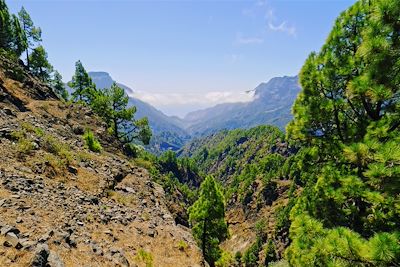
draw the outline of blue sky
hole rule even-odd
[[[141,98],[170,115],[183,115],[189,111],[223,102],[246,101],[252,97],[244,93],[275,76],[296,75],[310,52],[319,49],[324,42],[337,16],[354,2],[354,0],[288,1],[281,0],[229,1],[150,1],[72,0],[68,1],[56,0],[31,0],[27,1],[7,0],[11,12],[17,12],[22,5],[27,9],[36,25],[41,27],[43,32],[43,44],[48,52],[50,62],[61,72],[66,82],[72,77],[75,61],[80,59],[88,71],[107,71],[116,80],[134,89],[137,97]]]

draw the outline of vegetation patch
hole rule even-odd
[[[100,143],[95,137],[93,133],[93,132],[88,129],[83,136],[83,138],[85,141],[85,143],[89,150],[93,151],[94,152],[100,152],[102,149],[102,147]]]
[[[153,255],[149,252],[146,251],[142,249],[139,249],[138,253],[136,257],[137,260],[145,264],[146,267],[153,267]]]

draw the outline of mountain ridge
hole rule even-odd
[[[150,104],[143,101],[133,96],[135,91],[129,87],[120,83],[116,83],[125,90],[129,97],[129,105],[137,107],[136,118],[148,117],[153,133],[153,137],[150,145],[145,148],[152,152],[158,154],[166,150],[170,150],[177,151],[181,148],[194,137],[202,137],[225,129],[229,130],[233,129],[242,128],[246,129],[260,125],[270,124],[278,127],[283,130],[288,121],[292,118],[290,109],[300,89],[297,76],[284,76],[280,77],[275,77],[266,82],[260,83],[257,87],[249,91],[254,91],[254,100],[247,102],[223,103],[207,108],[190,112],[183,118],[175,116],[169,116]],[[108,88],[115,82],[109,73],[102,71],[90,71],[89,75],[98,88]]]

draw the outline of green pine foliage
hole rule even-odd
[[[304,185],[304,189],[290,213],[291,221],[290,235],[292,242],[285,255],[292,266],[396,266],[400,261],[399,239],[400,219],[400,104],[399,100],[400,86],[399,60],[400,56],[400,0],[359,0],[336,20],[334,27],[321,51],[310,55],[303,67],[300,76],[301,85],[303,89],[293,107],[294,119],[287,128],[288,136],[303,147],[298,156],[299,183]]]
[[[20,22],[19,18],[15,15],[10,13],[6,4],[4,0],[0,0],[0,49],[10,52],[15,56],[19,57],[23,51],[27,48],[28,44],[28,40],[27,40],[25,32]]]
[[[92,81],[82,64],[80,60],[78,60],[75,65],[75,72],[73,76],[71,81],[67,85],[72,88],[74,91],[72,94],[72,100],[77,102],[77,101],[89,104],[93,101],[96,92],[96,88],[95,85]]]
[[[31,72],[44,82],[48,84],[51,80],[51,73],[53,72],[53,68],[51,64],[49,63],[48,58],[47,52],[44,50],[43,46],[39,46],[35,48],[29,56],[29,60],[30,64]]]
[[[242,261],[246,267],[257,267],[258,265],[259,258],[259,254],[262,249],[263,242],[261,238],[259,237],[257,237],[255,241],[244,253],[242,259]]]
[[[221,257],[221,249],[219,248],[219,244],[228,237],[228,227],[224,219],[225,213],[224,197],[219,185],[212,176],[207,176],[201,185],[198,200],[189,208],[189,218],[192,228],[193,235],[201,248],[205,259],[211,266],[215,266],[215,262]]]
[[[12,14],[9,13],[8,8],[4,0],[0,0],[0,52],[10,60],[17,62],[22,53],[25,51],[26,55],[27,66],[30,71],[45,83],[49,83],[53,69],[47,58],[47,54],[43,46],[37,44],[42,41],[40,28],[34,26],[32,19],[26,10],[22,7],[18,15]],[[28,52],[31,50],[31,54]]]
[[[270,182],[275,179],[288,178],[290,174],[291,158],[291,153],[285,141],[285,136],[278,128],[271,126],[260,126],[249,129],[239,129],[228,131],[222,131],[206,138],[196,140],[189,144],[180,154],[182,156],[190,156],[196,163],[201,173],[212,173],[217,180],[221,181],[224,185],[226,198],[230,199],[234,197],[238,201],[244,204],[253,196],[252,185],[255,180],[260,179],[265,187],[270,186]]]
[[[198,187],[202,180],[203,174],[196,172],[198,171],[194,161],[189,158],[177,158],[176,154],[171,151],[167,151],[164,155],[157,157],[144,150],[142,150],[133,161],[137,164],[148,169],[154,181],[162,186],[166,194],[166,198],[171,208],[170,209],[174,216],[177,223],[187,226],[189,226],[189,220],[188,209],[196,200],[198,196]]]
[[[53,76],[52,83],[53,88],[55,93],[62,99],[65,101],[67,101],[69,96],[68,92],[65,87],[65,84],[63,83],[61,74],[57,71],[55,71]]]
[[[136,106],[128,107],[128,101],[129,99],[123,88],[121,88],[115,83],[109,88],[94,91],[90,98],[92,99],[90,103],[92,108],[98,115],[104,119],[115,138],[127,144],[137,141],[141,141],[144,145],[148,145],[152,134],[147,118],[135,119],[134,116],[136,112]]]
[[[0,48],[5,49],[10,49],[12,46],[12,29],[11,16],[9,12],[8,8],[5,2],[5,0],[0,0]]]
[[[21,28],[24,36],[23,37],[24,42],[22,47],[26,52],[26,58],[28,69],[30,69],[31,65],[31,63],[30,65],[31,59],[29,54],[29,50],[34,48],[35,44],[36,44],[42,41],[41,34],[41,29],[37,27],[35,27],[33,22],[29,14],[25,9],[26,8],[22,7],[18,14],[19,19]]]
[[[102,149],[102,147],[100,143],[95,137],[92,131],[88,130],[87,129],[84,135],[83,134],[83,138],[85,141],[86,145],[91,151],[96,152],[100,152]]]

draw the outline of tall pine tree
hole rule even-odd
[[[47,53],[44,49],[43,46],[39,46],[32,50],[32,52],[30,56],[29,54],[29,59],[31,66],[31,70],[33,74],[34,74],[44,82],[50,82],[51,73],[53,69],[52,65],[48,62],[48,58]]]
[[[68,100],[68,92],[65,87],[64,83],[63,83],[61,74],[57,71],[55,71],[54,74],[52,81],[52,85],[54,89],[54,91],[58,96],[64,100]]]
[[[12,38],[13,34],[12,29],[12,19],[7,6],[4,0],[0,0],[0,48],[5,49],[10,49],[12,46],[13,41]]]
[[[90,77],[83,66],[80,60],[78,60],[75,65],[75,73],[71,81],[67,84],[75,91],[72,93],[72,97],[74,101],[80,101],[89,104],[92,102],[95,96],[96,92],[96,88]]]
[[[189,208],[189,220],[192,226],[192,232],[199,245],[202,250],[205,259],[211,266],[215,266],[215,262],[220,258],[221,252],[219,245],[222,241],[226,239],[228,235],[228,228],[224,219],[225,213],[224,199],[223,194],[218,184],[212,176],[207,176],[200,187],[199,199]]]
[[[30,67],[29,49],[33,48],[35,44],[42,41],[41,36],[41,29],[37,27],[35,27],[33,22],[29,14],[25,9],[26,8],[22,7],[18,14],[22,29],[25,35],[24,39],[26,40],[26,55],[27,65],[29,69]]]
[[[294,119],[287,128],[288,135],[302,145],[303,160],[299,166],[305,187],[291,212],[292,224],[290,230],[292,242],[286,254],[290,264],[294,266],[396,266],[400,261],[400,100],[400,0],[359,0],[336,20],[334,27],[321,51],[310,55],[303,67],[300,76],[300,81],[303,89],[293,107]]]
[[[115,137],[124,143],[130,143],[136,140],[138,140],[147,145],[149,143],[151,136],[151,132],[147,118],[144,118],[136,120],[134,117],[136,111],[136,107],[128,107],[129,98],[126,94],[125,91],[114,83],[110,88],[104,89],[96,92],[95,97],[91,105],[94,111],[104,119]]]
[[[13,38],[13,50],[18,57],[28,48],[28,41],[27,41],[25,33],[21,26],[19,19],[16,15],[12,15],[13,35],[12,40]]]

